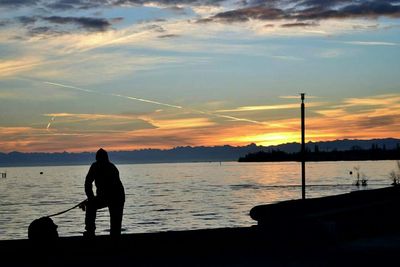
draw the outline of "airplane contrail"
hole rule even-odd
[[[92,90],[85,89],[73,86],[65,85],[58,83],[51,82],[45,81],[43,83],[47,84],[61,87],[68,88],[81,91],[86,92],[93,93],[97,93],[96,91]]]
[[[144,99],[140,98],[130,97],[132,96],[127,96],[116,94],[111,93],[110,95],[117,97],[126,98],[126,99],[135,100],[148,103],[159,105],[175,108],[179,109],[183,109],[183,107],[181,106],[173,105],[159,102],[151,100]]]
[[[55,117],[52,117],[48,124],[46,128],[46,130],[49,130],[52,123],[55,119]]]
[[[205,114],[206,115],[216,117],[228,119],[236,121],[243,121],[252,123],[257,124],[266,124],[263,122],[261,122],[244,118],[240,118],[226,115],[222,115],[217,113],[203,111],[199,110],[191,109],[189,110],[195,113]]]
[[[58,83],[50,82],[46,81],[43,83],[47,84],[60,87],[72,89],[89,93],[99,94],[104,95],[108,95],[112,96],[117,97],[144,102],[159,105],[175,108],[179,109],[183,109],[182,108],[181,106],[173,105],[165,103],[155,101],[146,99],[132,97],[118,94],[108,93],[101,93],[93,90],[87,89],[82,88],[74,86],[66,85]]]
[[[94,90],[87,89],[74,86],[66,85],[63,84],[46,81],[42,82],[49,85],[51,85],[66,88],[84,92],[89,93],[112,96],[131,100],[143,102],[158,105],[165,106],[178,109],[182,109],[196,113],[204,114],[206,115],[215,117],[228,119],[236,121],[241,121],[248,122],[256,124],[266,124],[266,123],[248,119],[235,117],[226,115],[217,114],[215,113],[198,110],[188,108],[181,106],[169,104],[147,99],[139,98],[123,95],[111,93],[106,93],[98,92]]]

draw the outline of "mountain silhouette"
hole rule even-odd
[[[109,152],[110,156],[116,164],[149,163],[195,162],[222,161],[236,161],[247,154],[262,151],[281,151],[291,153],[300,151],[300,143],[287,143],[285,144],[270,146],[259,146],[255,144],[250,144],[246,146],[232,146],[228,145],[207,147],[208,146],[181,146],[170,149],[144,149],[128,151],[119,151]],[[11,152],[9,153],[0,153],[0,166],[4,167],[9,166],[38,166],[61,165],[86,165],[90,164],[95,154],[91,152],[73,153],[66,152],[56,153],[47,153],[37,152],[31,153]],[[349,150],[356,148],[365,149],[369,149],[373,146],[380,148],[393,149],[400,146],[400,139],[389,138],[383,139],[359,140],[352,140],[348,139],[340,140],[317,142],[308,142],[305,148],[313,151],[317,145],[319,151],[332,151],[336,150],[340,151]]]

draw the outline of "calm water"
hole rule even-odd
[[[224,227],[248,226],[255,224],[248,215],[251,208],[256,205],[297,198],[301,197],[300,178],[300,164],[292,162],[284,163],[243,163],[230,162],[224,163],[193,163],[119,165],[120,175],[126,191],[126,199],[123,225],[125,233],[132,233]],[[0,239],[15,239],[26,238],[29,224],[35,219],[67,209],[85,199],[83,184],[89,166],[58,166],[54,167],[30,167],[0,168],[0,172],[7,171],[7,179],[0,179]],[[395,161],[369,161],[367,162],[331,162],[307,163],[307,197],[314,197],[344,193],[359,189],[351,185],[355,178],[349,175],[349,171],[359,165],[361,172],[366,174],[369,180],[368,188],[378,188],[390,185],[388,173],[396,167]],[[57,225],[60,236],[81,235],[84,228],[84,213],[77,208],[67,213],[53,218]],[[97,226],[97,234],[108,234],[109,228],[108,209],[98,211]]]

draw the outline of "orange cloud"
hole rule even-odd
[[[174,129],[187,128],[191,129],[194,128],[210,126],[215,125],[215,122],[212,122],[210,119],[206,118],[187,118],[189,119],[184,119],[164,120],[155,120],[151,119],[150,122],[154,125],[160,128],[165,129]]]
[[[399,106],[400,102],[400,95],[396,94],[385,94],[383,95],[379,95],[370,97],[354,98],[349,98],[344,100],[342,107],[361,106],[379,106],[386,107],[394,104]]]
[[[216,112],[220,113],[231,112],[236,112],[257,111],[273,110],[288,109],[297,109],[299,108],[299,104],[295,103],[291,104],[287,104],[273,105],[250,106],[245,106],[232,109],[217,110]],[[326,104],[322,102],[313,102],[311,103],[307,103],[308,108],[309,107],[315,107],[320,106]]]

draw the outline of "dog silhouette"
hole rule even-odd
[[[50,217],[42,217],[40,218],[35,220],[29,225],[28,232],[28,236],[29,240],[40,241],[45,241],[54,240],[58,238],[59,236],[57,230],[58,227],[53,221]]]

